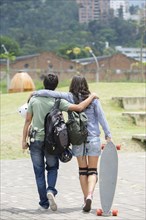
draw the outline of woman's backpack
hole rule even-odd
[[[74,112],[68,112],[68,120],[66,124],[67,124],[69,139],[71,144],[75,145],[79,145],[86,142],[88,134],[87,125],[88,118],[87,117],[85,113],[86,112],[78,112],[72,111]],[[75,104],[76,103],[78,103],[77,98],[74,96],[73,96]]]
[[[72,111],[74,112],[69,112],[68,115],[68,120],[66,124],[67,124],[69,139],[71,144],[75,145],[79,145],[86,142],[88,133],[87,128],[87,123],[88,119],[85,113],[83,112],[76,112]]]

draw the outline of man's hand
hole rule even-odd
[[[27,142],[25,141],[22,142],[22,149],[24,154],[25,150],[29,149],[27,148],[29,147]]]

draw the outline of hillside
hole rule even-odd
[[[65,55],[66,51],[71,49],[76,46],[83,47],[88,46],[93,47],[95,54],[100,55],[113,52],[114,46],[119,45],[129,47],[141,47],[142,31],[139,25],[136,22],[131,20],[127,21],[122,18],[115,17],[111,14],[106,20],[102,19],[97,21],[92,21],[87,24],[79,24],[79,15],[78,11],[79,7],[75,0],[29,0],[25,1],[21,0],[1,0],[0,5],[0,14],[1,24],[0,33],[1,37],[9,37],[10,40],[4,38],[0,44],[4,44],[9,52],[15,52],[15,55],[26,55],[40,52],[45,50],[52,51]],[[14,42],[11,40],[15,40],[19,44],[19,48],[17,51],[13,46]],[[105,42],[109,42],[110,50],[105,50]],[[143,39],[145,44],[146,38],[145,33],[144,33]],[[0,53],[4,53],[3,48],[0,48]]]

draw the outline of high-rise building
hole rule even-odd
[[[122,12],[123,19],[127,20],[129,16],[129,1],[127,0],[110,0],[110,8],[112,8],[114,12],[114,16],[117,17],[119,17],[119,11],[121,8]]]
[[[77,3],[79,7],[79,22],[82,23],[88,23],[90,21],[95,20],[108,19],[109,12],[110,8],[110,0],[76,0]]]

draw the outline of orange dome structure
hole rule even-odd
[[[20,92],[31,91],[35,90],[35,86],[33,81],[31,77],[30,77],[28,73],[24,72],[19,72],[21,73],[16,73],[12,79],[10,84],[9,91],[11,93]]]

